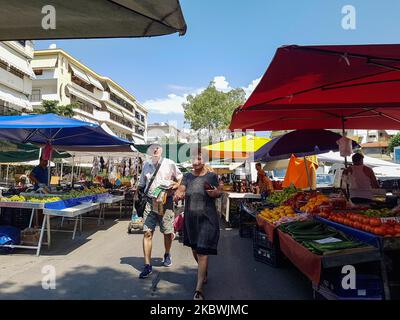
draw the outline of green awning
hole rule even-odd
[[[0,163],[10,163],[25,162],[35,160],[37,160],[39,157],[40,148],[32,144],[27,143],[27,144],[9,142],[7,141],[0,141]],[[53,151],[52,159],[68,158],[72,156],[66,152],[61,152]]]

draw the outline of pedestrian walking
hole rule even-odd
[[[144,235],[143,242],[144,264],[144,268],[139,277],[142,279],[148,277],[152,272],[151,255],[153,234],[158,223],[162,234],[163,232],[164,238],[165,253],[164,255],[163,264],[166,268],[172,265],[171,253],[170,253],[172,242],[174,235],[174,225],[173,196],[174,192],[178,187],[183,176],[181,172],[173,160],[162,158],[163,149],[160,145],[154,144],[149,148],[148,153],[151,157],[150,161],[144,164],[140,178],[139,184],[139,188],[147,200],[143,216],[144,226],[143,224]]]
[[[183,243],[192,249],[193,256],[198,264],[197,283],[194,295],[194,300],[204,300],[203,286],[207,281],[208,271],[208,255],[217,255],[217,248],[220,232],[219,223],[219,219],[216,208],[215,199],[221,195],[222,185],[219,184],[218,177],[215,173],[209,171],[205,165],[205,157],[200,150],[194,150],[192,157],[193,172],[185,175],[174,197],[175,201],[185,198],[184,235]]]

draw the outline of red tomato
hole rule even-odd
[[[369,218],[368,217],[364,217],[362,218],[362,222],[364,225],[368,225],[369,223]]]
[[[373,233],[374,233],[378,235],[383,235],[381,236],[385,235],[385,228],[383,227],[377,227],[373,228]]]
[[[371,226],[378,227],[382,225],[381,220],[378,218],[370,218],[369,221],[369,223]]]
[[[394,228],[396,232],[396,233],[400,233],[400,225],[398,224],[394,226]]]
[[[395,236],[396,234],[396,232],[394,228],[392,227],[386,227],[385,230],[385,235],[390,236]]]
[[[359,229],[361,229],[361,225],[363,225],[359,222],[354,222],[354,226],[353,224],[354,228]]]

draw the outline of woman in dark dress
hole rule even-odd
[[[209,171],[205,166],[204,157],[201,152],[201,150],[197,150],[192,157],[193,172],[185,175],[182,182],[175,195],[175,201],[185,198],[184,239],[184,246],[191,247],[194,257],[198,264],[198,269],[197,284],[194,296],[194,300],[204,300],[203,289],[203,285],[207,280],[208,255],[217,255],[217,248],[219,237],[219,218],[216,210],[215,201],[221,194],[222,185],[219,185],[218,178],[216,174]]]

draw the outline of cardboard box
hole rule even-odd
[[[25,228],[21,233],[21,243],[24,245],[31,245],[35,246],[38,244],[40,236],[40,230],[31,228]]]

